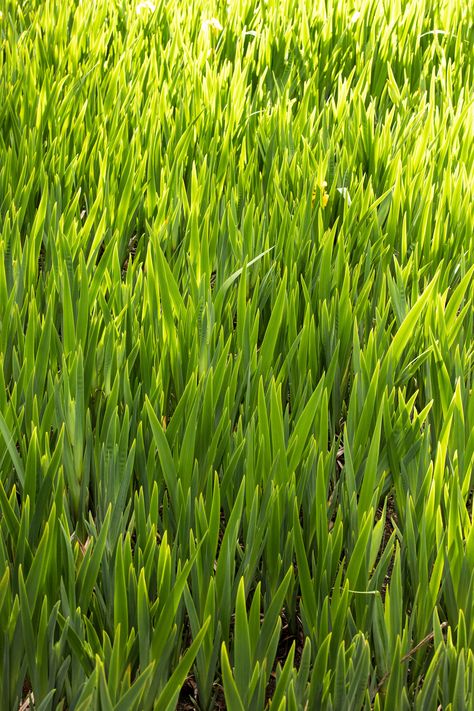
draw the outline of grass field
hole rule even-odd
[[[227,709],[233,711],[474,710],[474,220],[474,6],[467,0],[222,0],[147,0],[1,0],[0,32],[0,711],[151,711]]]

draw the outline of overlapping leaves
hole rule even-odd
[[[474,350],[472,9],[462,0],[439,3],[329,2],[127,3],[6,0],[0,16],[1,62],[0,147],[0,697],[6,708],[49,710],[214,708],[243,709],[470,709],[474,696],[474,528],[471,520],[474,461]]]

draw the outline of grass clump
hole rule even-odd
[[[298,0],[146,1],[3,0],[0,24],[0,696],[2,708],[45,711],[211,709],[247,710],[468,709],[474,705],[474,533],[472,506],[474,467],[474,198],[473,9],[465,0],[439,2]]]

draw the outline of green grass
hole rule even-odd
[[[0,706],[7,711],[30,707],[40,711],[167,711],[194,702],[200,711],[318,710],[474,709],[474,207],[474,6],[467,0],[340,0],[232,0],[219,2],[156,0],[156,6],[115,0],[1,0],[0,36]]]

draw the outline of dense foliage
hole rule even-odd
[[[128,2],[124,0],[3,0],[0,24],[0,703],[2,709],[134,711],[226,708],[232,711],[344,709],[468,709],[474,707],[474,529],[472,515],[474,468],[474,6],[467,0],[340,0],[261,0]]]

